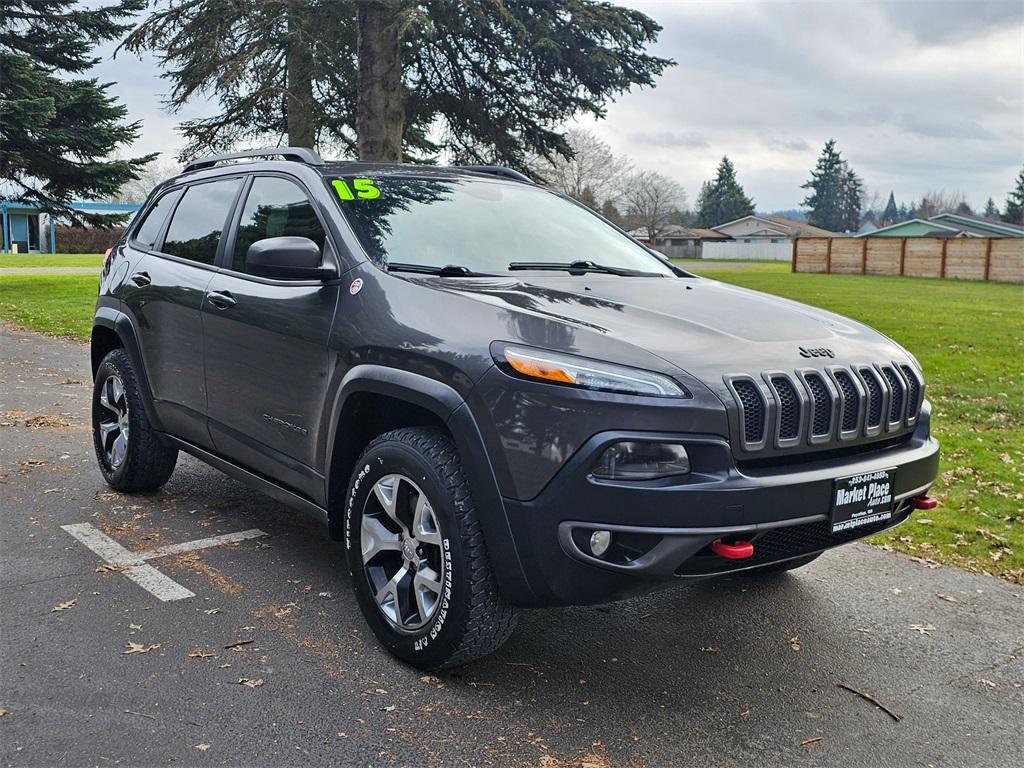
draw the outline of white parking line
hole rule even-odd
[[[157,558],[260,537],[269,535],[259,529],[254,529],[171,545],[137,554],[130,551],[89,523],[60,526],[67,532],[102,558],[108,564],[123,567],[124,575],[162,601],[172,601],[195,597],[194,593],[168,577],[145,561]]]

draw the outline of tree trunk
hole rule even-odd
[[[287,17],[288,35],[288,44],[286,64],[287,72],[287,123],[288,145],[315,148],[316,131],[314,126],[312,76],[313,68],[312,41],[308,31],[308,25],[311,21],[308,0],[289,0]]]
[[[402,158],[402,139],[404,124],[404,113],[402,103],[402,69],[399,27],[399,14],[403,0],[357,0],[358,60],[358,86],[356,125],[358,155],[360,160],[375,162],[400,162]]]

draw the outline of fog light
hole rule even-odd
[[[598,530],[593,532],[590,538],[590,549],[592,554],[596,557],[601,557],[608,549],[611,543],[612,535],[610,531],[606,530]]]
[[[607,448],[591,471],[593,476],[609,480],[648,480],[690,473],[690,463],[685,447],[679,444],[644,442],[619,442]]]

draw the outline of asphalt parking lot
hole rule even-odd
[[[682,584],[654,595],[603,607],[525,612],[511,641],[492,658],[454,673],[428,675],[401,665],[379,649],[363,623],[341,565],[341,549],[313,524],[198,462],[183,456],[170,483],[158,494],[130,498],[108,490],[95,467],[88,426],[88,347],[0,327],[0,761],[11,766],[147,765],[588,766],[1015,766],[1024,752],[1024,589],[987,577],[924,564],[861,544],[830,553],[800,572],[760,582],[747,579]],[[106,560],[82,539],[127,550],[137,564]],[[238,541],[215,538],[244,532]]]

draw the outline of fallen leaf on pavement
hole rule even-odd
[[[216,658],[216,654],[208,652],[202,649],[196,649],[191,652],[188,655],[189,658],[196,658],[201,659],[212,658]]]
[[[959,603],[960,601],[952,596],[941,593],[937,593],[936,596],[940,599],[952,603]]]
[[[801,741],[801,746],[805,746],[819,742],[823,740],[823,737],[817,737],[809,738]]]
[[[78,599],[72,599],[65,602],[60,603],[51,610],[51,612],[58,612],[66,610],[75,607]]]
[[[262,679],[252,679],[242,678],[237,682],[240,684],[252,688],[256,688],[264,685],[265,681]]]
[[[122,572],[128,568],[128,566],[110,563],[104,563],[97,566],[95,570],[97,572]]]
[[[704,646],[699,650],[706,653],[720,653],[720,648],[716,646]]]
[[[141,625],[133,624],[129,624],[129,629],[132,630],[139,630],[143,629]]]
[[[990,680],[982,678],[978,682],[989,687],[994,688],[996,687],[996,683]]]
[[[194,746],[195,749],[204,752],[210,748],[210,744],[205,743],[201,743]]]
[[[790,638],[789,642],[791,649],[795,652],[801,651],[801,645],[799,636],[795,636]]]
[[[129,642],[126,645],[127,650],[122,653],[125,655],[140,653],[147,653],[153,650],[160,648],[160,644],[155,644],[147,646],[141,643]]]
[[[8,714],[8,710],[4,708],[0,708],[0,717],[2,717]]]
[[[915,630],[924,635],[930,635],[930,633],[936,630],[936,627],[930,623],[929,624],[923,625],[918,624],[910,625],[909,629]]]
[[[214,615],[220,612],[220,608],[213,608],[203,611],[208,615]]]

